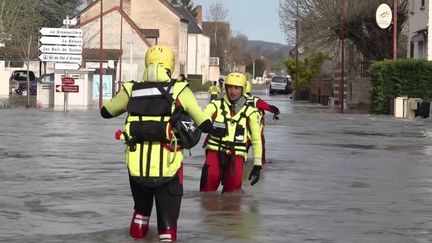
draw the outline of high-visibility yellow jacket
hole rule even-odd
[[[209,87],[208,93],[212,94],[216,94],[216,95],[220,93],[221,93],[221,91],[219,87],[220,86],[214,85],[213,85]]]
[[[231,112],[232,108],[232,105],[225,94],[224,99],[214,100],[203,110],[212,117],[214,128],[225,128],[227,132],[225,136],[221,138],[216,137],[209,134],[205,148],[216,151],[222,151],[228,154],[233,154],[242,156],[247,160],[247,140],[250,138],[253,150],[254,161],[254,165],[262,165],[262,155],[261,126],[261,116],[259,111],[255,107],[252,100],[247,100],[247,98],[243,96],[235,105],[236,107],[234,112]]]
[[[171,113],[175,108],[175,104],[170,104],[157,88],[152,84],[163,86],[166,90],[169,82],[128,82],[123,85],[123,89],[110,101],[104,104],[105,109],[114,117],[122,114],[128,112],[124,131],[129,138],[133,137],[134,130],[139,132],[143,128],[146,132],[154,130],[154,135],[158,138],[140,138],[136,139],[135,144],[128,144],[126,148],[126,163],[131,176],[139,178],[141,182],[146,183],[150,185],[164,182],[172,178],[176,173],[180,167],[183,160],[183,151],[181,147],[175,147],[175,140],[171,132],[171,127],[168,123]],[[198,125],[210,118],[201,109],[195,97],[186,82],[175,82],[169,92],[174,100],[178,100],[184,109]]]

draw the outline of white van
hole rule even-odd
[[[273,76],[270,82],[269,83],[268,89],[270,94],[275,94],[273,93],[279,92],[289,94],[292,92],[292,88],[291,85],[292,81],[290,76]]]

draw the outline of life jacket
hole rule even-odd
[[[211,87],[210,85],[209,92],[211,94],[216,94],[220,93],[220,90],[218,86],[214,85],[212,85]]]
[[[178,96],[187,85],[185,82],[130,82],[123,85],[130,98],[126,109],[128,113],[125,126],[124,133],[128,145],[126,148],[126,162],[129,172],[132,178],[145,185],[150,186],[156,186],[166,182],[173,178],[180,167],[183,160],[183,155],[182,148],[176,144],[175,130],[173,130],[169,121],[176,104],[171,102],[160,92],[159,88],[164,89],[176,100]]]
[[[243,156],[246,160],[247,156],[247,143],[250,132],[248,122],[249,116],[256,112],[260,112],[255,107],[252,99],[246,99],[237,113],[233,116],[231,116],[230,105],[225,99],[218,99],[211,102],[216,107],[215,118],[213,124],[215,128],[226,128],[226,135],[221,138],[209,135],[206,144],[206,149],[217,151],[222,151],[228,154],[233,154]]]

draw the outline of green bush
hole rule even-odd
[[[193,92],[196,92],[201,91],[202,87],[202,75],[191,75],[193,74],[189,75],[188,76],[187,78],[190,85],[189,86]]]
[[[432,99],[432,63],[424,60],[404,59],[400,59],[398,60],[385,60],[374,63],[372,67],[372,81],[371,104],[371,113],[380,114],[389,114],[391,101],[396,97],[401,96],[405,96],[426,99]]]
[[[210,86],[212,86],[212,81],[207,81],[201,86],[201,90],[204,91],[208,92],[206,91],[208,91]]]

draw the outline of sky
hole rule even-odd
[[[207,20],[208,13],[210,5],[217,3],[221,3],[229,11],[227,20],[231,25],[231,29],[233,33],[240,32],[248,37],[249,40],[259,40],[284,44],[287,44],[283,33],[281,32],[279,24],[279,16],[278,12],[279,0],[193,0],[195,5],[202,5],[204,20]]]

